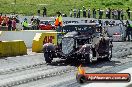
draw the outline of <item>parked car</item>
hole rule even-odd
[[[70,27],[72,27],[70,32],[69,32],[65,35],[62,38],[61,44],[56,45],[58,46],[53,45],[55,44],[49,43],[44,44],[43,49],[45,59],[46,63],[51,63],[54,58],[61,58],[65,59],[69,61],[75,61],[83,59],[87,62],[85,63],[93,63],[91,62],[96,61],[100,58],[104,58],[106,60],[110,61],[112,57],[112,40],[108,37],[101,35],[101,32],[100,32],[95,29],[99,29],[96,26],[96,24],[91,24],[83,25],[81,26],[82,28],[78,30],[77,27],[80,27],[76,24],[77,25],[69,25],[69,27],[63,29],[70,29]],[[85,33],[83,32],[84,30],[85,32]],[[83,26],[85,27],[84,29]]]
[[[126,27],[121,24],[117,25],[111,26],[106,27],[106,31],[107,31],[109,37],[112,37],[113,41],[125,41],[126,33]]]
[[[55,30],[56,28],[54,24],[54,21],[50,20],[41,20],[39,25],[39,29],[42,30]]]

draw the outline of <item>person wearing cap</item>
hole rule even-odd
[[[28,28],[28,23],[26,17],[22,23],[23,29],[23,30],[27,30]]]
[[[57,12],[58,15],[56,19],[55,20],[55,26],[57,26],[57,32],[61,32],[62,27],[63,25],[62,20],[62,16],[60,12]]]

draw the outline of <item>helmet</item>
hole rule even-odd
[[[27,18],[23,19],[26,20],[27,20]]]

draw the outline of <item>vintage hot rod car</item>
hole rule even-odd
[[[46,63],[51,63],[53,59],[53,58],[57,58],[57,57],[65,59],[69,61],[78,60],[84,59],[87,63],[93,63],[91,62],[96,61],[100,58],[104,58],[106,60],[110,61],[112,57],[112,40],[108,37],[104,35],[102,35],[101,31],[97,31],[98,29],[99,28],[95,26],[92,24],[93,27],[88,28],[88,27],[87,28],[87,34],[86,31],[84,35],[84,32],[74,31],[76,30],[67,33],[67,34],[62,37],[62,39],[61,43],[56,46],[55,45],[51,43],[47,43],[43,45],[43,50]],[[89,25],[86,26],[89,26],[91,26],[92,25],[90,23]]]

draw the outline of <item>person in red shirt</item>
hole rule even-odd
[[[7,21],[8,31],[10,31],[12,30],[12,21],[10,17],[8,23]]]
[[[0,26],[2,22],[2,12],[0,15]]]
[[[2,21],[1,25],[3,26],[7,26],[7,22],[6,22],[5,18],[3,19],[2,17]]]
[[[13,18],[12,23],[12,30],[16,30],[16,18]]]

